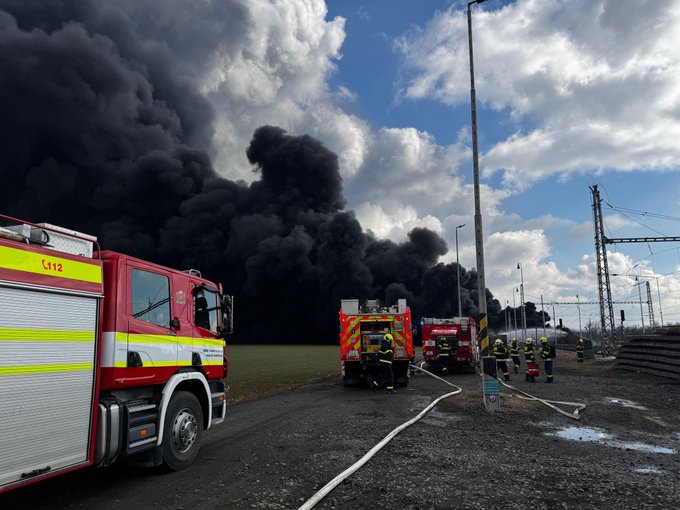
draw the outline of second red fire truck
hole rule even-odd
[[[204,430],[223,421],[226,413],[225,378],[228,372],[225,339],[232,329],[232,300],[219,285],[202,278],[198,270],[180,271],[111,251],[100,251],[94,237],[46,224],[34,224],[0,216],[0,492],[88,466],[104,466],[124,457],[135,456],[147,465],[164,465],[173,471],[189,466],[196,457]]]
[[[479,357],[476,339],[476,324],[473,318],[467,317],[454,317],[452,318],[421,318],[421,325],[422,345],[424,358],[429,369],[440,368],[441,363],[438,356],[438,345],[445,338],[451,350],[448,362],[448,372],[457,371],[474,373],[476,363]]]

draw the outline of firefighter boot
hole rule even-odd
[[[509,381],[511,380],[509,374],[504,374],[504,379],[505,381]]]
[[[514,365],[513,368],[515,374],[518,374],[518,366],[516,365]]]

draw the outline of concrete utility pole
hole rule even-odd
[[[496,378],[496,370],[495,359],[490,355],[488,331],[488,326],[483,247],[483,234],[479,178],[478,149],[476,108],[476,95],[474,79],[474,67],[471,5],[482,3],[486,0],[472,0],[467,3],[468,40],[470,65],[472,142],[473,146],[473,168],[475,211],[474,221],[475,225],[476,259],[478,278],[478,297],[480,320],[479,336],[481,341],[480,351],[487,354],[486,359],[482,359],[484,403],[487,411],[492,413],[500,408],[500,386]]]
[[[641,286],[642,282],[639,282],[638,278],[636,276],[635,281],[639,283],[637,283],[639,295],[640,305],[641,316],[642,332],[643,336],[646,332],[645,331],[645,325],[643,311],[642,303]]]

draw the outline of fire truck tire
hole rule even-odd
[[[163,456],[163,463],[166,468],[172,471],[181,470],[191,466],[199,451],[203,433],[203,414],[201,406],[195,395],[189,392],[178,391],[173,396],[169,404],[164,425]]]

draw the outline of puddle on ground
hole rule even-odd
[[[429,425],[440,427],[444,427],[449,425],[449,424],[461,421],[462,418],[459,416],[451,413],[447,413],[438,411],[432,411],[422,419],[423,422]]]
[[[665,472],[664,471],[654,466],[641,466],[643,467],[635,468],[633,471],[637,473],[646,474],[662,474]]]
[[[602,429],[596,428],[574,427],[565,427],[553,433],[546,433],[546,435],[550,435],[573,441],[592,442],[608,446],[651,453],[672,454],[677,454],[676,449],[651,445],[639,442],[628,442],[614,439],[613,436]]]
[[[604,402],[615,405],[619,405],[623,407],[631,408],[639,410],[648,410],[648,408],[637,403],[633,401],[625,399],[613,397],[604,397]]]
[[[425,396],[418,395],[416,396],[409,397],[408,401],[408,405],[407,412],[419,412],[431,404],[433,399],[429,397]]]

